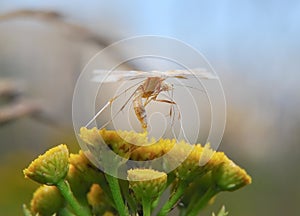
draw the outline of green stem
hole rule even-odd
[[[158,213],[158,216],[164,216],[168,214],[169,212],[178,201],[179,201],[183,194],[185,190],[186,186],[185,182],[183,182],[181,181],[178,186],[176,190],[170,198],[164,205],[160,210]]]
[[[163,193],[171,184],[172,183],[174,183],[176,175],[175,177],[175,175],[171,173],[172,174],[168,175],[166,186],[164,188],[152,202],[151,207],[151,211],[153,211],[157,206],[160,202],[161,197]]]
[[[128,189],[129,187],[129,182],[125,180],[119,180],[120,188],[121,186],[121,191],[124,197],[124,198],[126,201],[130,210],[132,211],[130,212],[137,212],[137,205],[136,201],[132,195],[133,194],[130,194]]]
[[[197,205],[196,204],[199,200],[206,192],[207,191],[203,191],[203,192],[202,196],[200,191],[196,191],[198,192],[190,196],[191,197],[185,209],[185,212],[187,212],[191,209],[189,208],[195,208],[193,207]]]
[[[160,198],[161,194],[160,193],[159,197],[154,200],[151,205],[151,211],[155,209],[159,203]]]
[[[87,216],[91,215],[91,213],[87,211],[81,206],[74,196],[67,181],[63,180],[62,180],[58,182],[56,186],[60,191],[63,196],[70,205],[71,207],[74,211],[76,215],[81,216]]]
[[[124,203],[121,192],[119,183],[117,178],[114,177],[110,175],[106,174],[105,175],[107,180],[113,197],[116,207],[117,210],[120,215],[121,216],[129,216],[129,213],[127,208]]]
[[[76,196],[77,198],[77,200],[83,209],[87,212],[89,212],[90,216],[92,213],[91,208],[89,204],[87,199],[87,195],[86,194],[82,196]]]
[[[214,187],[210,187],[200,199],[193,205],[189,206],[189,208],[187,210],[187,215],[192,216],[197,216],[200,210],[204,208],[213,196],[217,194],[219,192]]]
[[[150,198],[148,197],[143,197],[142,200],[143,212],[143,216],[151,216],[151,205],[152,203]]]

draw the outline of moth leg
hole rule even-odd
[[[126,89],[122,92],[116,96],[110,99],[96,114],[86,125],[85,127],[87,127],[100,116],[103,111],[108,107],[116,100],[122,95],[127,92],[127,91],[140,84],[143,80],[133,85]],[[115,118],[117,114],[123,110],[129,101],[133,96],[136,93],[137,89],[133,92],[133,93],[121,108],[112,118],[101,127],[102,128],[106,126]]]
[[[175,101],[163,99],[155,99],[157,98],[153,99],[154,101],[159,102],[171,104],[170,111],[169,109],[169,113],[171,120],[171,127],[173,127],[175,115],[174,104],[177,108],[177,105]],[[180,113],[178,114],[179,116],[180,119]],[[173,114],[174,112],[174,116]]]
[[[125,108],[128,103],[136,93],[138,89],[138,87],[130,96],[127,100],[122,106],[114,115],[112,118],[103,125],[102,125],[100,129],[104,128],[105,127],[114,120],[117,115]],[[119,94],[118,96],[120,96]]]

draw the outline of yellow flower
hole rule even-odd
[[[236,165],[235,163],[230,160],[227,161],[223,163],[222,163],[212,171],[212,178],[214,183],[216,184],[217,188],[223,191],[233,191],[238,189],[246,185],[251,184],[251,177],[247,174],[245,170]]]
[[[52,215],[57,212],[64,207],[65,203],[64,199],[57,188],[54,186],[49,186],[43,185],[38,188],[35,192],[31,201],[31,211],[35,214],[41,215],[45,216]]]
[[[105,216],[114,216],[116,214],[111,213],[113,212],[107,211],[102,215]]]
[[[147,133],[136,133],[132,131],[117,131],[93,128],[94,129],[81,128],[80,137],[86,144],[87,152],[79,151],[79,153],[69,155],[66,145],[60,145],[51,149],[32,162],[24,172],[25,176],[43,184],[58,186],[42,186],[34,194],[31,204],[31,209],[34,214],[45,215],[51,215],[65,207],[65,202],[58,190],[60,190],[73,210],[83,215],[89,214],[110,216],[117,215],[117,209],[120,214],[128,212],[135,214],[151,215],[152,211],[158,203],[160,197],[167,185],[171,185],[171,195],[166,203],[162,207],[158,215],[165,215],[180,202],[187,215],[194,215],[212,201],[214,196],[221,191],[233,191],[251,183],[251,178],[245,170],[236,165],[222,152],[218,152],[212,149],[209,144],[202,146],[198,144],[192,145],[183,141],[178,142],[174,139],[148,139]],[[127,160],[144,161],[143,165],[150,167],[150,159],[156,162],[151,167],[161,171],[144,168],[131,169],[127,171],[127,181],[115,178],[113,174],[124,173],[123,168],[135,167]],[[74,196],[87,205],[82,208],[77,202]],[[89,160],[84,153],[91,154],[93,161]],[[113,175],[104,173],[111,170]],[[25,205],[24,212],[27,210]]]
[[[90,189],[89,193],[87,194],[87,198],[90,205],[93,206],[101,205],[103,204],[103,200],[102,195],[103,197],[104,193],[100,186],[97,184],[93,184]]]
[[[156,141],[153,139],[152,138],[151,144],[145,146],[141,146],[134,150],[131,155],[130,159],[137,161],[143,161],[152,160],[160,157],[167,153],[176,143],[177,142],[173,139],[174,140],[165,139],[161,139],[157,141]]]
[[[68,159],[69,153],[66,145],[62,144],[60,145],[55,147],[47,151],[45,154],[41,155],[30,164],[28,168],[23,171],[25,176],[25,177],[30,178],[33,180],[42,184],[50,185],[54,185],[65,178],[67,174],[68,170]]]
[[[98,184],[93,184],[90,189],[90,190],[87,194],[87,199],[89,204],[92,206],[93,212],[96,215],[101,215],[105,214],[105,211],[109,216],[108,211],[109,210],[113,211],[112,210],[112,208],[109,202],[105,193],[102,189]]]
[[[129,183],[130,188],[134,191],[134,193],[138,200],[142,200],[144,196],[150,199],[152,199],[157,198],[162,192],[166,185],[167,179],[167,174],[163,172],[156,171],[151,169],[130,169],[132,170],[128,170],[128,176],[127,176]]]
[[[142,144],[148,141],[146,136],[139,133],[139,136],[136,136],[136,133],[132,132],[122,131],[110,131],[105,129],[99,130],[95,128],[89,129],[83,127],[80,130],[80,136],[83,141],[88,144],[90,149],[95,153],[100,155],[105,153],[111,148],[115,153],[124,158],[129,158],[131,153],[135,149],[139,147],[136,143]]]
[[[81,150],[80,150],[78,154],[70,154],[69,162],[74,168],[75,169],[83,175],[86,181],[91,182],[96,182],[94,181],[100,178],[103,178],[103,174],[101,170],[100,170],[91,163]]]
[[[89,161],[82,151],[78,151],[80,152],[77,154],[70,154],[69,163],[70,161],[69,171],[67,177],[68,182],[69,182],[73,192],[79,195],[85,195],[90,189],[93,183],[101,183],[105,182],[105,179],[104,174]]]
[[[199,144],[195,145],[191,145],[181,141],[182,142],[176,144],[175,149],[176,150],[174,156],[176,161],[178,158],[183,160],[180,164],[174,171],[175,174],[178,179],[185,181],[191,181],[197,175],[201,175],[204,171],[203,167],[199,166],[199,162],[200,156],[202,152],[203,147]],[[172,163],[172,160],[170,160],[169,163]]]

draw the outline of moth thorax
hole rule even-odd
[[[173,86],[170,84],[166,82],[162,82],[161,85],[161,91],[169,91],[173,89]]]

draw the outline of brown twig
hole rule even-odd
[[[112,42],[111,40],[99,35],[87,28],[81,25],[65,21],[64,17],[61,13],[54,11],[40,10],[36,10],[24,9],[10,12],[0,15],[0,22],[6,21],[14,19],[24,18],[24,17],[41,21],[48,22],[70,33],[71,36],[81,40],[90,42],[102,47],[108,47]],[[130,70],[137,67],[137,65],[129,62],[123,65],[125,70],[126,69]],[[111,57],[115,59],[119,59],[123,55],[121,50],[118,50],[118,53],[114,53]]]
[[[0,126],[14,121],[26,116],[31,117],[46,124],[55,125],[56,123],[52,117],[48,116],[41,105],[35,101],[23,98],[24,93],[18,82],[6,79],[0,79],[0,101],[2,102],[2,106],[0,108]]]

